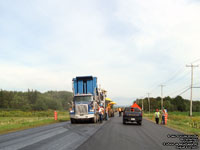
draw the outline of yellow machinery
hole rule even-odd
[[[106,98],[105,101],[105,106],[108,110],[108,116],[110,117],[114,117],[114,110],[113,105],[117,103],[115,102],[113,102],[110,98]]]

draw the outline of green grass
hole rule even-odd
[[[0,134],[21,130],[29,128],[37,127],[38,126],[50,124],[54,123],[61,122],[69,120],[69,113],[66,111],[57,111],[58,115],[58,119],[56,122],[54,119],[54,111],[50,110],[48,111],[42,111],[32,112],[14,111],[0,111]]]
[[[168,112],[169,115],[176,115],[185,116],[189,116],[189,112]],[[200,118],[200,112],[192,112],[193,117],[198,117],[199,116]]]
[[[52,117],[54,116],[54,112],[53,110],[43,111],[29,111],[13,110],[0,110],[0,117]],[[68,112],[66,111],[57,111],[59,115],[64,115]]]
[[[193,112],[193,117],[189,117],[188,112],[168,112],[168,115],[167,126],[178,130],[188,134],[195,134],[200,136],[200,112]],[[149,114],[148,113],[144,113],[144,117],[148,117],[147,118],[154,121],[155,120],[154,115],[153,113]],[[161,118],[160,119],[161,121]]]

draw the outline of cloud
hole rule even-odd
[[[197,59],[200,55],[200,32],[199,28],[200,24],[200,5],[197,1],[181,0],[172,0],[164,1],[154,0],[150,1],[130,0],[124,1],[120,0],[114,1],[66,1],[62,0],[56,1],[52,0],[48,1],[8,1],[0,2],[0,33],[0,58],[1,70],[0,81],[3,83],[1,87],[7,89],[25,90],[29,88],[37,89],[42,91],[54,89],[63,90],[71,90],[71,79],[76,76],[83,75],[93,75],[98,77],[99,84],[107,90],[110,98],[125,97],[125,99],[142,96],[156,86],[158,87],[152,95],[156,96],[160,95],[159,84],[165,81],[175,72],[181,67],[185,67],[185,64]],[[185,68],[179,73],[177,78],[184,77],[175,85],[172,81],[165,84],[171,84],[166,87],[166,93],[173,92],[173,88],[180,88],[187,85],[190,77],[186,72],[189,68]],[[200,75],[197,68],[195,74],[195,79]],[[199,81],[195,80],[196,84]]]
[[[66,79],[66,76],[71,76],[73,75],[69,73],[71,72],[60,71],[58,72],[54,72],[50,70],[39,68],[33,68],[22,66],[10,64],[1,64],[0,66],[0,70],[1,74],[0,75],[1,83],[1,87],[2,89],[19,90],[25,91],[29,89],[34,89],[38,90],[42,92],[50,90],[62,90],[66,89],[70,90],[72,82],[71,79]]]

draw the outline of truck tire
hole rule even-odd
[[[138,123],[138,125],[142,125],[142,121],[136,122]]]
[[[71,120],[71,124],[74,124],[75,122],[76,121],[72,118],[69,120]]]
[[[91,123],[96,123],[96,117],[92,118],[91,119]]]
[[[126,122],[123,118],[123,124],[126,124]]]

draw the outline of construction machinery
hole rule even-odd
[[[77,77],[72,79],[73,87],[73,98],[72,107],[70,111],[70,117],[71,123],[87,122],[91,122],[96,123],[99,121],[99,111],[98,113],[99,106],[103,106],[105,105],[105,101],[106,95],[104,91],[99,88],[98,89],[97,81],[97,77],[89,76],[79,76]]]
[[[117,102],[113,102],[110,98],[106,98],[105,101],[105,109],[107,106],[108,112],[108,116],[110,117],[114,117],[115,110],[114,109],[113,105],[117,104],[115,103]]]

